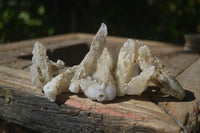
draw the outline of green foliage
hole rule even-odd
[[[25,12],[26,11],[21,11],[19,14],[18,18],[22,20],[25,25],[32,27],[37,26],[41,26],[42,22],[42,20],[38,18],[31,18],[29,13]]]
[[[0,0],[0,43],[27,39],[58,34],[77,31],[80,32],[86,32],[95,33],[101,22],[107,23],[109,30],[109,35],[113,35],[147,39],[182,43],[184,40],[184,34],[189,33],[196,33],[198,25],[200,28],[200,0],[167,0],[163,1],[159,0],[142,0],[138,1],[126,0],[123,1],[119,0],[74,0],[70,1],[62,0],[41,1],[37,0]]]
[[[13,41],[26,39],[38,37],[51,35],[54,33],[54,29],[51,23],[47,24],[45,24],[46,22],[44,21],[51,19],[46,13],[45,4],[45,3],[38,1],[31,0],[27,1],[23,0],[20,1],[16,0],[9,1],[0,0],[0,32],[0,43],[8,42]]]

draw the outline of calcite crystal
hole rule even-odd
[[[97,60],[100,56],[106,44],[107,29],[106,25],[102,23],[102,24],[96,35],[93,40],[91,45],[90,50],[84,58],[82,62],[80,64],[76,71],[74,76],[71,81],[71,83],[69,89],[71,92],[78,93],[80,91],[80,87],[79,80],[83,78],[85,78],[93,73],[94,73],[97,64]]]
[[[134,41],[130,39],[127,40],[122,47],[119,53],[118,59],[115,65],[111,55],[108,48],[106,48],[106,43],[107,29],[106,25],[102,23],[96,35],[93,40],[89,51],[79,65],[67,68],[65,71],[61,72],[64,67],[64,63],[60,59],[56,63],[49,60],[46,54],[46,50],[42,44],[38,42],[34,45],[33,56],[32,60],[33,64],[31,67],[31,74],[33,85],[38,88],[43,88],[44,93],[51,101],[55,101],[57,95],[64,92],[83,93],[89,98],[100,102],[113,100],[116,96],[133,95],[141,95],[147,88],[150,82],[152,82],[159,86],[164,94],[168,94],[177,98],[181,100],[185,97],[185,92],[182,87],[172,74],[169,72],[156,56],[153,55],[149,47],[145,45],[139,41]]]
[[[115,82],[113,78],[112,72],[113,70],[113,60],[110,54],[107,49],[108,48],[104,48],[104,49],[99,59],[98,59],[96,71],[92,76],[92,77],[90,76],[85,79],[81,79],[80,85],[82,90],[86,96],[94,100],[96,100],[100,102],[105,101],[109,101],[114,99],[116,95],[116,91]],[[103,66],[105,67],[102,67]]]
[[[125,90],[128,83],[131,79],[132,77],[132,73],[134,66],[136,62],[136,47],[134,41],[130,39],[128,39],[124,44],[119,53],[118,60],[115,73],[115,78],[118,89],[117,90],[117,96],[124,96],[126,94],[126,90]]]
[[[185,92],[182,87],[172,74],[169,72],[157,57],[153,55],[149,47],[145,45],[141,42],[139,41],[133,42],[129,40],[123,45],[123,46],[120,51],[117,64],[115,77],[117,85],[117,94],[118,96],[122,96],[126,94],[133,95],[140,95],[145,91],[148,86],[149,82],[152,82],[161,87],[161,91],[162,93],[171,95],[179,99],[183,99],[185,95]],[[139,65],[139,67],[142,71],[140,74],[133,77],[130,76],[134,74],[133,68],[137,65]],[[133,53],[129,52],[131,51],[135,51]]]
[[[71,80],[74,75],[77,68],[77,66],[72,66],[74,67],[70,67],[65,71],[53,78],[52,79],[52,80],[47,83],[43,88],[43,90],[45,94],[51,101],[55,101],[56,99],[56,95],[60,94],[64,92],[69,92],[69,90],[68,90]]]
[[[30,69],[31,73],[31,78],[33,85],[37,88],[38,88],[42,89],[44,85],[48,82],[54,77],[59,74],[59,73],[63,68],[64,70],[65,63],[63,61],[59,60],[57,60],[57,63],[54,62],[48,59],[48,56],[47,56],[45,47],[41,44],[41,43],[37,42],[34,44],[34,48],[32,52],[33,53],[32,62],[33,64]]]
[[[126,93],[126,94],[131,95],[141,95],[146,89],[147,88],[150,81],[154,73],[155,69],[155,68],[156,67],[152,66],[142,72],[140,73],[141,74],[134,77],[129,81],[127,86],[125,87]]]
[[[144,70],[150,68],[151,66],[155,66],[155,71],[151,80],[151,81],[155,83],[159,86],[161,87],[161,92],[165,93],[163,94],[168,94],[177,98],[181,100],[182,99],[184,98],[185,94],[185,92],[180,84],[175,78],[165,67],[157,57],[153,55],[149,47],[145,45],[145,46],[140,47],[138,50],[138,64],[139,64],[141,69]]]

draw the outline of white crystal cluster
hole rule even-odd
[[[59,60],[57,60],[57,63],[54,62],[48,59],[48,56],[46,54],[46,50],[44,46],[41,43],[37,42],[36,42],[34,46],[34,48],[32,52],[33,54],[32,62],[33,64],[30,69],[31,74],[31,78],[33,85],[37,88],[43,88],[43,86],[51,80],[54,76],[58,75],[63,68],[64,68],[65,64],[63,61]]]
[[[136,41],[129,39],[125,42],[119,53],[118,60],[115,65],[111,55],[109,51],[106,46],[107,29],[106,25],[102,23],[100,28],[93,40],[89,51],[80,64],[76,66],[70,67],[63,71],[64,66],[64,62],[59,59],[56,63],[49,60],[46,54],[46,50],[42,44],[38,42],[34,45],[33,56],[32,60],[33,64],[31,67],[31,76],[33,84],[35,87],[43,89],[46,96],[52,101],[56,101],[56,95],[60,94],[64,92],[69,92],[77,93],[82,92],[89,98],[100,102],[113,100],[116,96],[133,95],[141,95],[147,88],[150,82],[152,82],[161,87],[161,91],[165,94],[171,95],[179,99],[184,99],[185,93],[182,87],[172,74],[168,71],[156,56],[154,56],[148,46],[144,45],[142,42]]]

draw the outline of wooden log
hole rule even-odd
[[[110,103],[99,103],[91,100],[82,95],[65,94],[62,96],[58,96],[57,101],[61,106],[56,103],[49,102],[42,92],[38,90],[33,88],[30,82],[30,78],[27,73],[10,68],[0,67],[0,104],[2,105],[0,108],[1,114],[1,118],[5,118],[18,123],[26,125],[34,129],[38,129],[45,132],[52,132],[57,131],[61,132],[64,131],[72,132],[71,131],[96,132],[97,127],[105,132],[124,132],[141,130],[142,131],[156,131],[175,132],[180,130],[179,126],[163,111],[157,106],[153,103],[147,98],[143,97],[131,96],[127,96],[123,98],[119,97],[114,101]],[[165,128],[166,125],[170,126],[172,128]],[[94,120],[97,119],[98,121]]]
[[[199,79],[200,73],[200,69],[199,71],[200,65],[200,59],[197,60],[197,61],[192,64],[183,72],[176,78],[179,80],[183,87],[186,92],[186,96],[183,101],[179,101],[171,97],[166,98],[161,96],[159,93],[152,96],[151,99],[157,103],[158,103],[158,105],[162,107],[165,112],[173,117],[180,125],[184,131],[185,132],[196,132],[199,130],[200,122],[200,77]]]
[[[77,95],[70,93],[57,96],[56,103],[50,103],[41,91],[34,88],[31,83],[29,70],[31,54],[35,40],[32,40],[0,46],[0,119],[8,120],[38,131],[45,132],[171,132],[194,132],[198,130],[199,121],[199,98],[200,96],[198,87],[200,82],[198,77],[200,73],[198,72],[199,64],[199,54],[195,53],[190,53],[184,52],[182,47],[160,42],[142,40],[149,45],[155,55],[157,55],[161,60],[178,79],[186,91],[186,97],[183,101],[179,101],[171,97],[159,93],[155,87],[149,87],[145,93],[141,96],[133,96],[117,97],[113,102],[98,103],[87,98],[82,94]],[[47,38],[35,39],[44,43],[46,48],[53,54],[57,54],[61,52],[60,49],[65,49],[69,48],[72,51],[70,46],[76,45],[80,49],[84,48],[89,45],[94,35],[88,34],[79,34],[65,35]],[[128,38],[108,37],[107,41],[109,50],[111,51],[113,56],[117,59],[117,55],[123,42]],[[85,52],[84,52],[81,55],[83,59]],[[60,58],[60,55],[54,59]],[[50,60],[54,56],[50,56]]]

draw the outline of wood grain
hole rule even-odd
[[[97,122],[103,125],[110,121],[112,121],[111,127],[107,127],[108,129],[102,131],[113,130],[112,132],[123,132],[127,130],[141,130],[147,131],[150,129],[154,131],[176,132],[180,130],[179,126],[163,111],[157,106],[153,103],[147,98],[145,98],[134,96],[128,96],[123,98],[119,97],[111,103],[106,103],[102,104],[91,100],[82,95],[78,96],[73,94],[65,94],[57,98],[57,102],[63,105],[60,107],[55,103],[49,102],[42,92],[38,90],[33,88],[30,82],[30,78],[28,73],[22,71],[18,71],[14,69],[4,67],[0,67],[0,97],[1,105],[0,110],[2,114],[6,115],[6,117],[12,121],[17,121],[17,123],[21,124],[25,121],[28,123],[33,121],[37,122],[32,125],[26,125],[34,129],[43,128],[42,131],[61,131],[61,129],[66,129],[63,131],[69,131],[70,127],[59,127],[59,129],[46,129],[46,126],[50,127],[55,124],[65,120],[75,126],[78,121],[81,126],[79,130],[82,130],[86,124],[91,124],[94,118],[88,119],[88,121],[85,121],[88,114],[93,113],[93,117],[101,115],[106,116],[105,120],[99,121]],[[68,113],[61,113],[60,110],[64,110],[72,107],[75,109],[70,113],[76,112],[80,112],[81,109],[84,113],[80,116],[69,116]],[[39,116],[41,121],[45,121],[45,122],[41,128],[38,122]],[[123,128],[123,123],[126,123],[126,127],[124,129],[118,130],[120,124]],[[172,128],[165,129],[165,125],[167,125]],[[94,129],[87,131],[90,132],[96,131]],[[24,109],[23,113],[19,113],[22,111],[22,107]],[[73,119],[78,119],[73,122],[71,120]],[[37,114],[38,117],[32,117]],[[82,118],[84,121],[79,122]],[[43,113],[45,116],[42,117]],[[42,113],[41,108],[43,108]],[[64,100],[61,98],[64,97]],[[54,122],[51,120],[54,119]],[[61,125],[65,125],[64,123]],[[113,128],[117,128],[116,130]],[[33,113],[36,112],[36,114]]]
[[[186,132],[194,132],[198,130],[199,122],[199,107],[200,103],[199,102],[200,93],[199,91],[200,61],[198,53],[189,53],[184,51],[182,47],[173,45],[168,43],[142,40],[145,44],[149,45],[155,55],[159,57],[161,60],[177,78],[183,86],[186,91],[186,97],[183,101],[179,101],[174,98],[164,95],[159,92],[159,88],[149,87],[145,93],[141,96],[133,96],[117,97],[113,102],[98,103],[87,98],[82,94],[76,95],[71,93],[59,95],[55,103],[49,102],[42,92],[33,87],[30,80],[30,74],[28,70],[30,65],[31,53],[35,40],[41,41],[50,52],[57,55],[62,51],[59,50],[75,46],[89,46],[94,36],[95,35],[76,33],[78,34],[73,34],[44,38],[12,43],[7,45],[0,46],[0,118],[6,120],[16,123],[41,132],[167,132],[171,133]],[[108,47],[116,61],[120,48],[127,38],[115,37],[112,36],[107,38]],[[82,52],[81,56],[83,56],[87,53]],[[70,64],[72,65],[79,62],[75,62]],[[80,59],[74,57],[76,61]]]
[[[194,132],[198,130],[200,121],[199,116],[200,118],[200,77],[199,79],[200,73],[200,59],[197,60],[197,61],[192,64],[183,72],[177,77],[178,80],[186,91],[186,96],[183,101],[179,101],[174,99],[170,97],[166,98],[160,97],[160,95],[159,94],[152,96],[152,99],[158,103],[167,113],[173,116],[173,118],[180,122],[180,123],[185,131],[186,132]]]

